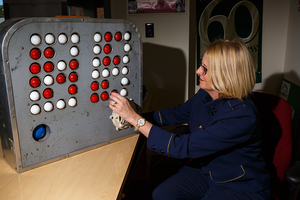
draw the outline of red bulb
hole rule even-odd
[[[105,33],[104,37],[105,41],[110,42],[112,40],[112,36],[111,33],[107,32],[108,33]]]
[[[32,49],[30,52],[30,56],[32,59],[36,59],[35,60],[40,58],[41,54],[40,50],[35,48],[36,49]]]
[[[116,41],[120,41],[122,38],[122,36],[120,32],[117,32],[114,37]]]
[[[44,56],[47,58],[52,58],[54,55],[54,50],[51,48],[46,48],[44,52]]]
[[[120,58],[117,56],[115,56],[113,60],[113,62],[116,66],[117,65],[120,63]]]
[[[107,54],[111,52],[111,46],[107,44],[108,45],[105,45],[103,49],[104,53],[106,53]]]
[[[43,93],[44,98],[48,99],[52,97],[53,95],[53,94],[52,90],[48,88],[49,89],[45,89]]]
[[[31,77],[30,84],[31,86],[35,88],[36,87],[40,86],[40,82],[39,78],[35,77],[33,77],[32,79]]]
[[[99,98],[97,94],[92,94],[90,98],[91,102],[93,102],[94,103],[99,101]]]
[[[97,82],[93,82],[91,85],[91,90],[95,91],[99,89],[99,86]]]
[[[52,72],[54,69],[54,65],[50,62],[48,62],[44,64],[44,70],[47,72]]]
[[[76,94],[77,92],[77,87],[75,85],[71,85],[68,89],[68,92],[71,94]]]
[[[107,89],[109,87],[109,83],[106,81],[102,81],[101,86],[102,89]]]
[[[102,63],[104,64],[102,65],[108,66],[110,63],[110,58],[108,57],[106,57],[104,58]]]
[[[73,68],[73,70],[77,69],[79,65],[78,61],[74,60],[70,61],[69,65],[72,70]]]
[[[72,83],[73,82],[77,81],[78,77],[76,73],[75,74],[74,72],[69,75],[69,79]]]
[[[66,78],[64,74],[58,74],[56,78],[56,81],[60,84],[64,83],[66,80]]]
[[[101,96],[101,100],[103,100],[104,101],[109,99],[109,96],[107,92],[102,92]]]
[[[34,74],[36,74],[40,72],[41,68],[39,64],[34,63],[34,65],[33,63],[30,67],[30,72]]]
[[[110,93],[118,93],[117,90],[114,90]]]

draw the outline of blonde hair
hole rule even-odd
[[[209,70],[207,72],[211,87],[220,94],[220,98],[236,98],[241,99],[246,98],[250,94],[253,89],[256,80],[255,75],[255,71],[253,61],[251,56],[248,50],[242,42],[236,39],[232,40],[223,40],[223,39],[214,42],[207,47],[206,53],[207,65]]]

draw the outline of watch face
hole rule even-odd
[[[145,119],[139,119],[137,122],[137,123],[139,126],[143,126],[145,123]]]

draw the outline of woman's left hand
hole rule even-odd
[[[137,114],[131,106],[128,100],[124,97],[117,93],[113,92],[112,94],[111,92],[110,98],[109,107],[115,112],[122,118],[130,123],[136,118],[138,114]]]

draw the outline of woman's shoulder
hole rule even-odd
[[[257,115],[257,111],[258,112],[256,107],[251,99],[246,99],[242,100],[238,99],[224,99],[223,102],[223,106],[221,110],[224,112],[231,113],[235,115],[239,115],[240,116],[245,115],[249,115],[254,117]]]

